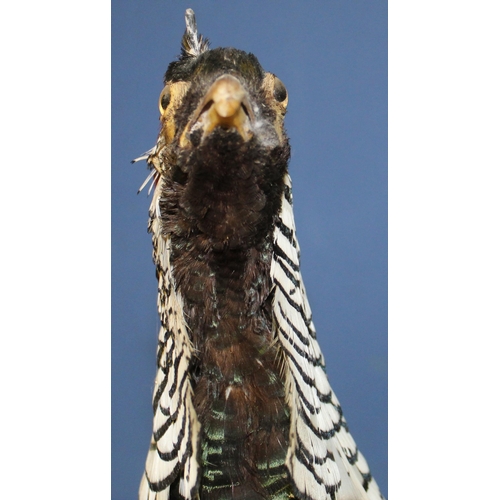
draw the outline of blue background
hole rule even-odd
[[[302,272],[322,350],[325,355],[330,383],[341,403],[351,431],[383,493],[387,496],[387,1],[325,2],[272,1],[234,2],[224,1],[114,1],[112,8],[112,500],[135,499],[149,443],[152,424],[151,400],[155,370],[155,357],[158,322],[156,308],[156,281],[151,256],[151,240],[146,231],[149,200],[145,193],[135,194],[147,174],[144,161],[132,166],[129,161],[154,145],[159,128],[157,103],[166,66],[180,53],[180,42],[184,29],[184,12],[187,7],[195,9],[199,32],[210,39],[211,47],[232,46],[255,54],[265,69],[276,74],[286,85],[289,95],[288,115],[285,122],[292,146],[290,169],[293,183],[295,217],[302,258]]]

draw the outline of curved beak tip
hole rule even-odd
[[[214,101],[214,108],[218,115],[224,118],[227,118],[235,115],[241,106],[241,100],[233,98],[227,98],[227,99],[216,101]]]
[[[214,82],[203,99],[199,106],[194,119],[186,128],[183,138],[187,132],[198,123],[203,128],[203,137],[207,136],[217,127],[221,127],[227,129],[234,129],[238,132],[245,142],[253,136],[251,123],[253,119],[253,113],[248,99],[248,95],[241,83],[237,78],[231,75],[223,75]]]

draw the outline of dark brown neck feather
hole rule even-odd
[[[289,420],[280,368],[281,354],[273,341],[272,331],[270,266],[271,262],[273,229],[281,195],[279,184],[252,163],[208,164],[205,160],[201,168],[193,167],[186,183],[167,182],[160,204],[163,229],[171,234],[172,248],[171,262],[177,290],[183,297],[185,314],[195,349],[196,359],[193,368],[194,403],[203,429],[201,461],[203,465],[202,499],[220,498],[221,487],[231,489],[231,498],[270,498],[270,491],[261,484],[274,473],[278,479],[270,486],[276,491],[285,487],[288,482],[284,465],[288,443]],[[278,165],[278,175],[282,183],[283,174]]]

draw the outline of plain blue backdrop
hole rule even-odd
[[[195,11],[199,31],[211,40],[211,47],[230,46],[256,54],[264,69],[274,73],[285,83],[290,97],[286,125],[292,148],[291,172],[297,233],[301,248],[303,276],[331,384],[341,403],[351,431],[383,493],[387,495],[387,49],[387,1],[377,1],[206,1],[114,0],[112,8],[112,500],[136,499],[152,428],[152,396],[158,323],[156,308],[156,279],[151,257],[151,240],[146,231],[149,201],[145,192],[135,195],[147,174],[145,163],[131,165],[130,161],[154,145],[159,128],[157,102],[167,64],[180,54],[180,42],[184,29],[184,10],[190,6]]]

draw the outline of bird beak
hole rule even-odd
[[[182,134],[180,143],[182,148],[188,144],[188,135],[198,129],[202,128],[202,140],[207,136],[211,134],[216,127],[221,127],[224,129],[235,129],[246,143],[253,136],[251,123],[254,119],[253,112],[248,98],[248,94],[238,79],[230,75],[223,75],[216,80],[212,85],[196,110],[193,116]]]

